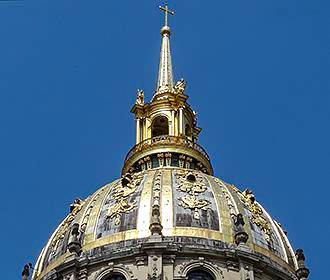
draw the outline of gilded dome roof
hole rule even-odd
[[[159,210],[159,221],[162,238],[173,237],[196,237],[221,242],[231,248],[236,247],[235,240],[235,222],[239,213],[243,214],[245,223],[244,230],[249,236],[246,246],[255,252],[267,257],[281,266],[286,268],[290,271],[295,271],[297,267],[293,251],[285,233],[280,226],[255,199],[252,192],[248,190],[243,191],[217,178],[199,171],[170,167],[163,167],[139,172],[122,178],[102,187],[84,201],[78,200],[71,206],[71,212],[54,232],[41,254],[36,265],[37,275],[41,277],[63,262],[68,255],[68,246],[71,227],[77,223],[81,232],[80,237],[83,254],[92,254],[110,244],[115,244],[129,240],[138,240],[142,243],[151,236],[151,227],[154,223],[153,209],[156,205]]]
[[[156,91],[150,102],[146,103],[143,90],[138,90],[136,101],[131,111],[135,115],[136,125],[136,143],[128,153],[124,162],[121,178],[101,188],[84,200],[76,199],[70,208],[70,213],[54,232],[38,258],[33,276],[34,280],[82,279],[103,280],[113,279],[119,273],[127,279],[147,279],[152,280],[169,279],[192,279],[187,276],[189,270],[205,266],[215,279],[236,279],[275,279],[269,275],[281,275],[277,279],[307,279],[309,271],[305,266],[303,251],[298,249],[296,257],[283,229],[256,200],[251,190],[247,189],[243,191],[213,176],[213,169],[210,158],[205,150],[197,143],[201,128],[197,126],[197,114],[187,102],[186,83],[182,78],[174,84],[170,44],[170,30],[167,24],[167,17],[170,12],[167,1],[165,8],[160,7],[165,13],[166,23],[162,31],[162,42],[158,81]],[[23,276],[29,277],[29,265],[23,272]],[[260,276],[256,278],[249,277],[255,273]],[[265,277],[261,278],[261,272],[265,272]]]

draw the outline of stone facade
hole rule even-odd
[[[212,278],[217,280],[226,279],[254,280],[255,279],[298,279],[293,270],[286,266],[281,265],[268,257],[256,252],[243,245],[230,244],[223,242],[200,238],[188,237],[162,237],[159,242],[155,242],[149,238],[126,241],[104,246],[85,252],[78,256],[75,254],[71,254],[66,257],[65,261],[40,279],[43,280],[55,280],[59,279],[74,280],[90,279],[91,280],[103,280],[110,279],[111,275],[118,274],[122,275],[126,279],[162,279],[166,280],[187,279],[190,272],[197,270],[201,270],[210,274]]]

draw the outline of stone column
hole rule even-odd
[[[180,108],[179,111],[180,115],[179,120],[179,134],[182,135],[183,133],[183,108]]]
[[[240,269],[241,279],[244,280],[255,280],[254,276],[253,269],[252,265],[245,263],[240,261]]]
[[[163,273],[164,279],[171,280],[173,280],[174,272],[175,255],[167,255],[163,256]]]
[[[147,119],[144,119],[143,124],[143,133],[142,140],[144,140],[148,138],[147,123]]]
[[[175,134],[175,112],[176,111],[172,110],[172,124],[171,135],[174,136]]]
[[[160,280],[162,279],[163,271],[162,260],[162,256],[160,253],[152,252],[148,252],[148,274],[147,279],[151,279]]]
[[[140,129],[141,131],[140,126],[140,120],[138,117],[136,120],[136,144],[140,143],[141,139],[141,134],[139,133],[141,133]]]

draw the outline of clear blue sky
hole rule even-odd
[[[155,87],[160,47],[160,29],[163,18],[157,7],[161,2],[154,0],[89,1],[55,0],[27,0],[15,2],[0,1],[0,173],[2,197],[1,210],[1,279],[20,279],[22,266],[29,261],[34,261],[48,237],[68,212],[70,204],[76,196],[83,198],[105,184],[119,177],[125,154],[134,143],[134,120],[129,111],[134,102],[137,88],[144,88],[148,99],[152,96]],[[210,154],[217,176],[241,188],[252,187],[257,198],[288,231],[293,247],[305,249],[312,280],[327,279],[330,228],[328,215],[330,170],[330,142],[329,53],[330,1],[312,0],[177,0],[170,4],[177,14],[170,19],[173,31],[171,40],[175,75],[177,79],[184,77],[188,82],[189,101],[199,114],[199,124],[203,129],[199,142]]]

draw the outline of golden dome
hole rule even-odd
[[[75,223],[79,225],[81,236],[82,252],[86,255],[92,255],[96,252],[106,250],[107,246],[131,240],[142,243],[154,235],[165,241],[180,237],[184,243],[189,243],[189,238],[198,238],[212,241],[215,247],[233,249],[237,247],[235,243],[235,222],[239,213],[244,213],[244,230],[249,236],[246,246],[259,258],[266,258],[292,272],[296,270],[297,266],[293,251],[285,233],[280,226],[255,199],[250,190],[241,191],[233,185],[228,184],[217,178],[198,171],[181,168],[163,166],[159,168],[147,170],[124,177],[103,187],[83,201],[76,200],[71,212],[56,230],[43,250],[37,262],[36,269],[40,278],[62,263],[70,255],[68,248],[70,229]],[[159,207],[159,219],[152,214],[155,205]],[[154,224],[158,225],[160,236],[150,228]]]
[[[70,208],[70,213],[57,228],[42,251],[36,263],[33,280],[62,279],[109,280],[113,273],[119,273],[127,279],[192,279],[187,276],[190,269],[203,266],[217,279],[247,279],[274,279],[274,274],[279,279],[307,279],[309,271],[304,265],[304,256],[301,250],[295,255],[285,233],[281,227],[256,200],[251,190],[247,189],[243,191],[213,176],[213,168],[208,154],[197,142],[201,129],[197,125],[197,114],[187,102],[186,83],[183,79],[174,84],[170,46],[170,29],[166,23],[169,12],[167,2],[165,8],[160,7],[165,13],[165,25],[162,30],[162,42],[158,81],[156,91],[149,103],[145,103],[143,90],[138,90],[136,102],[131,111],[135,116],[136,124],[136,143],[126,156],[122,171],[122,178],[101,188],[84,200],[76,199]],[[255,274],[265,274],[260,278],[249,277]]]

